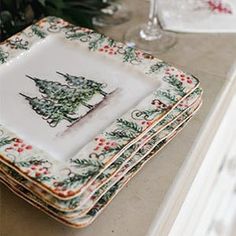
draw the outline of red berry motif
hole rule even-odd
[[[10,147],[8,147],[4,150],[7,151],[15,151],[19,153],[20,154],[27,150],[31,150],[32,148],[32,146],[31,145],[27,145],[22,139],[16,138],[13,141],[13,142]]]
[[[181,73],[176,75],[175,76],[180,79],[181,82],[185,83],[192,84],[193,82],[191,77]]]
[[[23,148],[19,148],[16,150],[20,153],[24,151],[24,149]]]
[[[32,165],[25,171],[25,173],[29,174],[34,177],[38,178],[42,177],[46,175],[49,175],[50,173],[47,167],[43,167],[41,164],[37,163]]]
[[[118,48],[118,47],[114,45],[115,46],[104,45],[103,47],[99,48],[100,53],[101,52],[104,52],[110,55],[112,55],[117,54]]]
[[[209,0],[208,3],[208,5],[211,11],[214,12],[222,14],[231,14],[233,13],[230,5],[229,4],[225,4],[221,2],[223,1],[215,0]]]
[[[41,176],[41,173],[37,172],[35,174],[36,178],[37,177]]]
[[[188,104],[187,104],[183,102],[182,102],[178,105],[183,108],[188,108]]]
[[[165,74],[167,75],[171,75],[177,72],[178,72],[176,68],[170,67],[169,67],[165,69]]]
[[[32,149],[32,146],[31,145],[27,145],[25,148],[25,149],[30,150]]]
[[[23,143],[23,140],[18,138],[16,138],[13,140],[17,143]]]
[[[146,127],[150,127],[148,126],[152,125],[153,121],[143,121],[140,123]]]
[[[94,151],[99,151],[97,150],[103,151],[103,150],[107,151],[112,148],[116,147],[118,145],[114,142],[105,141],[107,140],[103,138],[96,138],[94,139],[97,143],[97,145],[94,149]]]

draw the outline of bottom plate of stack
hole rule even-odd
[[[116,195],[126,184],[140,169],[166,145],[179,133],[197,111],[202,103],[201,99],[202,91],[201,89],[196,89],[169,114],[152,129],[148,134],[136,143],[136,147],[139,147],[132,153],[132,157],[123,165],[122,155],[125,157],[125,152],[107,169],[107,175],[111,169],[115,167],[120,167],[116,173],[109,178],[107,182],[91,191],[85,192],[83,197],[75,197],[68,200],[59,199],[39,187],[12,168],[5,163],[0,163],[0,180],[5,185],[13,192],[31,204],[57,220],[67,225],[78,228],[85,227],[95,220],[97,216],[101,213]],[[128,152],[130,156],[130,149]]]

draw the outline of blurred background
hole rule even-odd
[[[104,14],[103,11],[105,9],[110,5],[110,1],[98,0],[54,0],[0,0],[0,31],[1,29],[0,40],[2,41],[19,31],[23,29],[27,26],[46,16],[52,15],[60,17],[74,24],[82,26],[92,28],[93,26],[92,21],[92,17]]]

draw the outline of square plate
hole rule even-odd
[[[114,162],[122,153],[141,138],[193,91],[200,84],[196,78],[177,69],[150,55],[126,46],[107,37],[91,30],[74,26],[56,17],[47,17],[7,40],[0,45],[0,92],[1,96],[0,111],[0,153],[1,161],[13,167],[24,176],[55,196],[62,199],[69,199],[83,192],[101,172]]]
[[[188,102],[190,106],[180,115],[173,121],[168,124],[163,130],[159,132],[154,130],[152,136],[145,142],[137,153],[129,160],[125,166],[118,171],[116,175],[111,178],[105,185],[93,192],[89,192],[89,195],[83,203],[81,201],[81,197],[76,197],[69,200],[60,200],[45,192],[30,181],[23,177],[17,172],[3,164],[0,165],[2,172],[11,179],[18,182],[22,186],[35,193],[36,196],[42,199],[48,204],[57,209],[61,216],[65,218],[81,217],[86,214],[103,195],[115,184],[125,175],[147,155],[160,143],[164,140],[172,136],[173,133],[195,113],[198,109],[201,103],[201,98],[196,94],[189,99],[193,100],[192,104]],[[113,163],[115,164],[120,157]],[[188,103],[186,102],[183,106],[184,106]]]
[[[52,207],[45,202],[40,198],[37,197],[34,193],[23,186],[18,184],[14,181],[9,181],[9,177],[2,173],[0,173],[0,177],[1,182],[5,184],[9,189],[32,205],[43,211],[52,217],[61,222],[67,225],[72,227],[81,228],[86,226],[92,223],[97,217],[105,208],[117,194],[126,184],[147,162],[149,160],[154,156],[168,143],[172,140],[175,136],[186,124],[192,116],[191,114],[182,124],[178,129],[173,132],[171,136],[164,140],[160,143],[155,145],[151,145],[151,151],[147,153],[146,157],[145,157],[130,170],[101,197],[95,205],[91,208],[87,214],[81,217],[76,217],[71,219],[67,219],[61,216],[61,213],[56,209]]]

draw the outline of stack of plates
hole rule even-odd
[[[29,27],[20,33],[3,42],[0,47],[0,91],[1,97],[0,112],[0,172],[1,182],[18,195],[33,205],[61,222],[74,227],[84,227],[91,223],[104,209],[114,197],[139,170],[168,143],[174,138],[193,116],[201,105],[201,99],[202,91],[196,78],[181,71],[150,55],[124,45],[91,30],[75,26],[55,17],[48,17]]]

